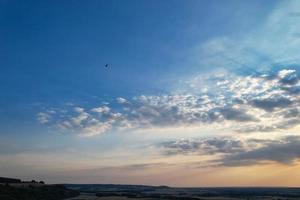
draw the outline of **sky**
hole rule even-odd
[[[186,186],[300,186],[300,83],[299,79],[300,65],[300,25],[300,1],[257,1],[183,0],[150,1],[142,0],[39,1],[0,0],[0,176],[14,177],[29,180],[35,179],[53,183],[100,183]]]

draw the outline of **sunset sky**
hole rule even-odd
[[[57,0],[42,1],[0,0],[0,176],[44,180],[50,183],[104,183],[182,186],[300,186],[300,1],[253,0],[249,1],[235,0],[222,1],[218,0],[100,0],[79,1]]]

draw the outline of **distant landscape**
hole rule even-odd
[[[199,188],[195,187],[191,188],[183,187],[154,186],[140,185],[127,185],[105,184],[45,184],[44,181],[37,181],[33,180],[29,181],[21,181],[20,179],[6,178],[0,178],[0,200],[124,200],[128,199],[147,200],[153,200],[157,199],[166,200],[235,200],[248,200],[252,199],[271,200],[293,200],[300,199],[300,188],[250,187],[215,187],[207,188],[203,187]]]
[[[156,199],[173,200],[222,200],[220,199],[229,200],[248,200],[252,199],[271,200],[291,200],[300,199],[300,188],[257,188],[253,187],[233,188],[228,187],[226,188],[182,188],[162,186],[129,185],[94,184],[67,184],[66,187],[74,190],[81,191],[82,195],[71,200],[115,200],[138,199],[152,200]]]

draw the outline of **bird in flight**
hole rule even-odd
[[[106,64],[105,63],[105,67],[108,67],[110,65]]]

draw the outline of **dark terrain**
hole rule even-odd
[[[256,187],[226,188],[180,188],[176,188],[164,186],[154,186],[132,185],[121,185],[99,184],[89,184],[85,185],[67,184],[66,187],[75,190],[86,193],[94,194],[97,198],[93,198],[98,200],[105,199],[117,200],[132,199],[154,199],[177,200],[195,200],[204,199],[208,200],[219,199],[235,200],[240,199],[262,199],[267,200],[271,199],[275,200],[300,199],[300,188],[268,188]],[[84,199],[83,197],[78,199]]]
[[[37,182],[33,180],[33,181],[22,182],[21,180],[17,179],[4,178],[0,177],[0,200],[58,200],[65,199],[71,197],[78,196],[80,192],[69,189],[68,189],[63,185],[48,185],[43,182],[44,181]]]

